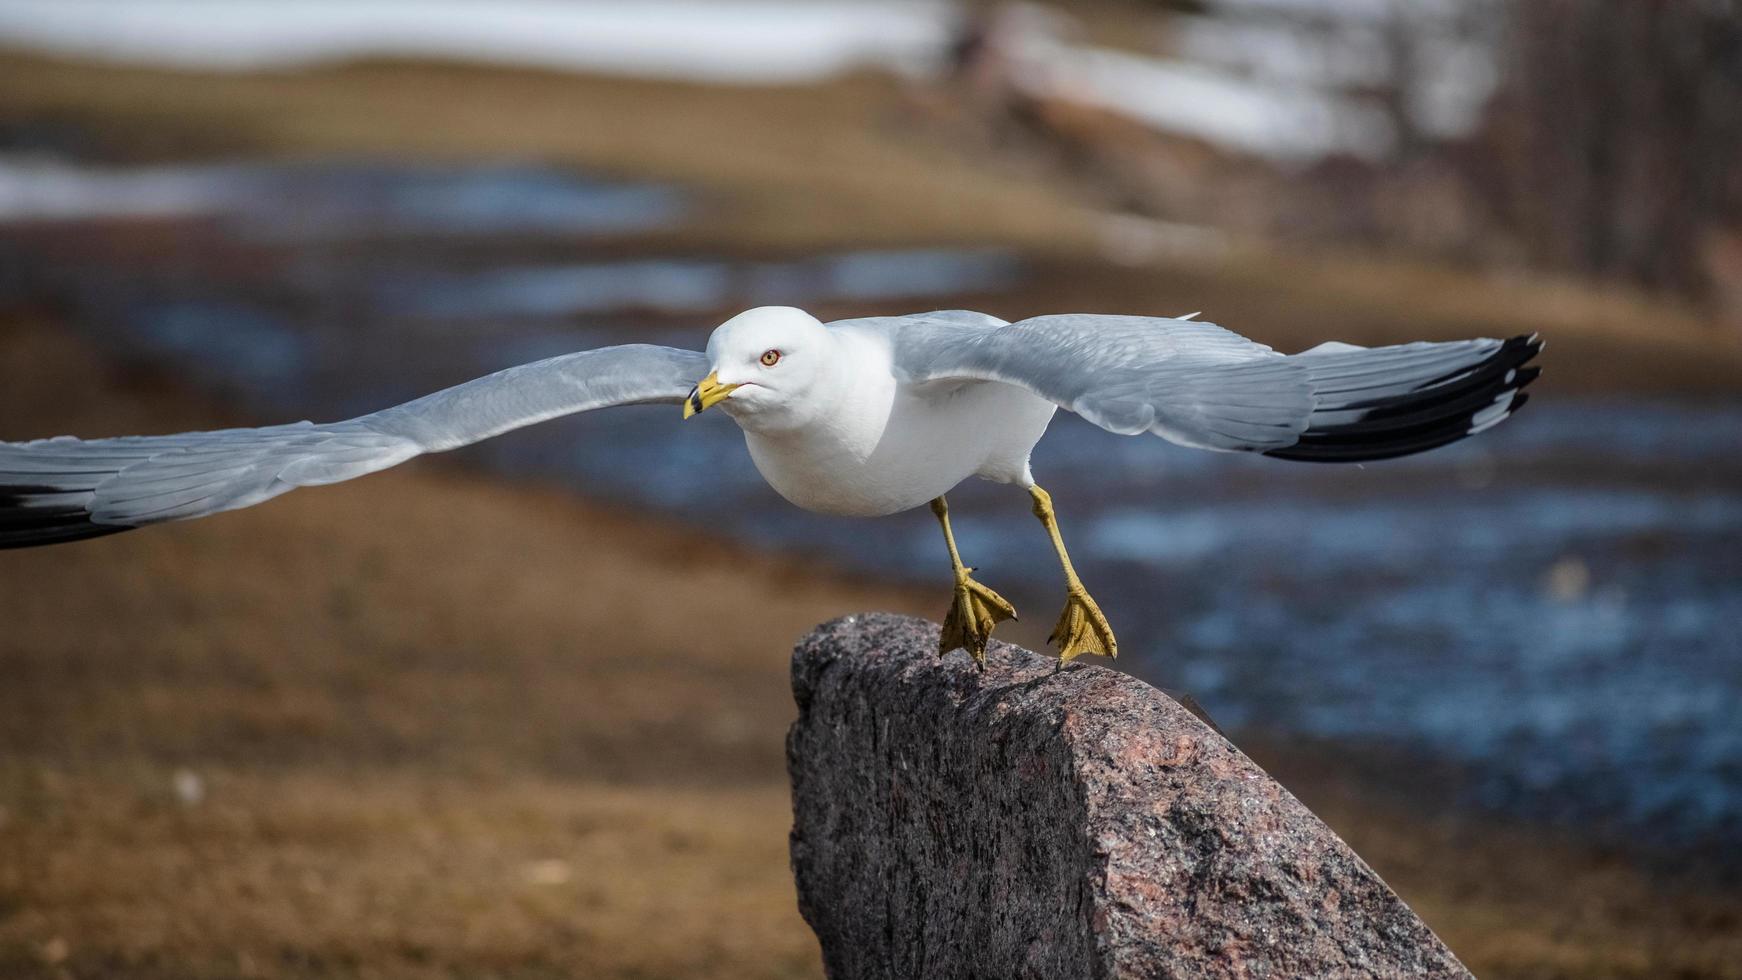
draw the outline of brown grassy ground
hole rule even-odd
[[[215,519],[49,550],[0,554],[0,976],[749,977],[816,976],[816,947],[793,909],[780,736],[791,714],[784,649],[815,621],[862,608],[933,613],[941,598],[852,580],[537,488],[510,488],[427,464]],[[266,153],[534,159],[699,184],[711,202],[685,245],[699,250],[792,249],[884,242],[1009,242],[1041,258],[1048,278],[1034,295],[1047,307],[1176,313],[1201,307],[1280,345],[1550,328],[1555,368],[1544,383],[1733,391],[1742,353],[1697,317],[1640,300],[1366,260],[1240,255],[1217,263],[1121,270],[1096,258],[1097,221],[1075,198],[1031,171],[993,167],[903,124],[901,92],[869,77],[803,89],[719,89],[441,66],[365,65],[289,74],[203,76],[0,56],[0,131],[65,131],[95,155],[134,159]],[[1408,784],[1410,773],[1296,746],[1254,746],[1254,752],[1338,828],[1484,977],[1742,976],[1742,912],[1735,901],[1658,879],[1577,843],[1445,815],[1372,793],[1373,782]],[[243,421],[141,369],[103,360],[40,320],[0,320],[0,437],[161,431]]]
[[[789,815],[780,751],[791,711],[784,650],[816,621],[863,608],[929,613],[940,597],[874,586],[536,488],[507,488],[426,463],[353,484],[292,495],[262,508],[65,547],[0,554],[0,976],[770,977],[818,975],[814,942],[796,914],[784,848]],[[1737,902],[1653,881],[1620,859],[1524,830],[1421,815],[1417,808],[1373,797],[1336,754],[1261,745],[1256,752],[1341,831],[1481,975],[1519,977],[1742,976]],[[107,363],[36,321],[0,320],[0,415],[11,433],[157,431],[240,421],[140,370]]]
[[[824,575],[537,489],[506,489],[424,467],[208,522],[0,557],[0,976],[63,960],[73,976],[538,975],[724,977],[814,975],[814,944],[796,915],[784,854],[789,815],[781,762],[783,726],[791,713],[783,651],[815,622],[865,605],[916,611],[911,596]],[[0,331],[0,410],[9,431],[179,429],[218,421],[210,407],[168,396],[151,377],[95,365],[66,340],[12,324]],[[184,770],[204,783],[203,802],[181,803],[173,781]]]

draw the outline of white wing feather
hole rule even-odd
[[[158,436],[82,440],[69,437],[0,444],[0,547],[16,547],[72,540],[154,523],[198,517],[257,504],[298,487],[336,483],[385,469],[424,453],[444,451],[557,416],[611,406],[644,403],[678,403],[707,369],[703,353],[646,345],[628,345],[570,354],[505,370],[371,415],[336,423],[310,423]]]
[[[929,315],[848,322],[886,335],[899,379],[912,385],[953,379],[998,382],[1020,386],[1120,435],[1150,432],[1178,444],[1204,449],[1257,452],[1314,461],[1363,461],[1423,451],[1493,426],[1524,402],[1522,388],[1535,378],[1537,369],[1524,367],[1542,347],[1536,336],[1411,344],[1371,349],[1333,342],[1296,355],[1285,355],[1211,323],[1187,319],[1073,314],[1037,317],[1007,325],[969,322],[957,316]]]

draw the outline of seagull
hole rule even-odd
[[[1487,430],[1517,412],[1540,369],[1528,364],[1543,347],[1537,335],[1365,348],[1334,341],[1288,356],[1209,322],[1182,317],[1071,314],[1038,316],[1012,323],[979,312],[947,311],[822,322],[796,307],[761,307],[733,316],[713,331],[703,352],[640,344],[586,350],[514,367],[393,407],[346,421],[85,440],[67,437],[0,443],[0,549],[66,542],[252,506],[296,488],[338,483],[563,415],[622,405],[679,404],[686,419],[716,407],[740,427],[757,470],[774,490],[800,508],[831,515],[874,518],[929,505],[941,528],[953,576],[952,598],[940,636],[940,655],[962,648],[981,665],[992,630],[1017,612],[963,563],[951,529],[946,494],[970,476],[1023,488],[1056,553],[1066,586],[1066,603],[1051,637],[1063,664],[1082,654],[1118,655],[1115,633],[1071,564],[1050,495],[1033,479],[1029,456],[1060,407],[1118,435],[1152,434],[1180,446],[1312,462],[1357,463],[1423,452]]]

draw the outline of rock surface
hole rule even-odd
[[[790,849],[802,913],[818,936],[832,978],[1467,977],[1468,972],[1406,905],[1327,827],[1232,745],[1167,696],[1134,678],[1103,668],[1077,664],[1055,673],[1053,660],[1006,644],[994,644],[982,674],[961,654],[936,658],[937,626],[905,617],[868,614],[827,623],[800,643],[792,663],[799,716],[787,738],[795,817]]]

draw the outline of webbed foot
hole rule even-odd
[[[958,648],[965,649],[974,660],[983,666],[987,644],[997,623],[1017,618],[1015,608],[997,592],[971,578],[972,568],[963,568],[957,573],[952,604],[942,628],[939,651],[940,657]]]
[[[1085,653],[1117,657],[1117,641],[1108,622],[1093,598],[1079,585],[1073,585],[1068,589],[1065,607],[1049,639],[1059,647],[1061,663],[1066,663]]]

